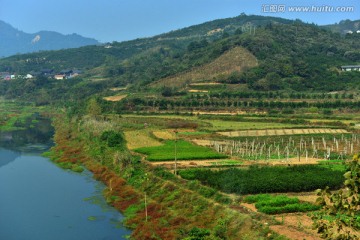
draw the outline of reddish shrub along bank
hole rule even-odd
[[[63,139],[61,134],[56,134],[55,137],[56,147],[52,148],[55,155],[56,162],[82,163],[86,168],[94,174],[94,178],[106,184],[107,188],[104,192],[105,196],[115,208],[122,212],[124,212],[130,205],[141,205],[143,197],[143,195],[138,192],[131,186],[126,184],[126,180],[118,176],[115,172],[104,166],[92,160],[86,156],[81,147],[75,147],[71,144],[80,144],[68,139]],[[145,217],[145,208],[143,211],[139,211],[133,218],[129,219],[124,223],[128,226],[137,226],[132,233],[131,237],[135,239],[176,239],[176,235],[175,231],[179,225],[171,225],[167,227],[162,226],[160,219],[166,217],[165,211],[161,211],[162,207],[161,205],[154,203],[149,203],[147,211],[148,211],[148,222],[144,221]],[[181,223],[186,222],[182,220],[176,222]]]

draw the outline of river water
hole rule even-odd
[[[92,174],[86,170],[80,174],[61,169],[52,163],[49,159],[42,157],[41,153],[47,150],[51,145],[52,128],[46,120],[41,120],[36,126],[30,129],[19,131],[0,133],[0,240],[106,240],[125,239],[131,232],[123,227],[122,222],[123,216],[113,208],[107,205],[102,195],[104,185],[92,179]]]

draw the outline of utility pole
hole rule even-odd
[[[178,131],[176,130],[174,130],[175,136],[175,157],[174,161],[175,159],[174,164],[174,174],[177,175],[177,135]]]
[[[146,180],[145,185],[145,192],[144,190],[145,194],[145,198],[144,200],[145,206],[145,219],[146,223],[148,220],[148,216],[147,201],[147,193],[148,181],[148,177],[146,173],[145,176],[145,182]]]

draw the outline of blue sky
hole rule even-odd
[[[25,32],[34,33],[43,30],[51,30],[66,34],[77,33],[87,37],[91,37],[103,42],[107,42],[129,40],[142,37],[147,37],[211,20],[238,16],[243,12],[249,14],[276,16],[292,19],[298,18],[306,22],[315,23],[320,25],[338,22],[345,19],[360,19],[360,0],[319,0],[315,1],[311,0],[210,0],[0,0],[0,19]],[[323,12],[311,13],[307,12],[295,13],[288,9],[293,6],[354,7],[351,12]],[[275,9],[279,4],[285,7],[285,11],[270,11],[270,7],[275,5]]]

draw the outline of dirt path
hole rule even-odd
[[[208,160],[193,160],[189,161],[181,160],[177,161],[177,167],[180,168],[203,167],[216,166],[225,166],[225,164],[221,164],[221,161],[225,161],[222,159],[210,159]],[[148,163],[154,166],[161,166],[170,169],[174,167],[174,161],[159,161],[155,162],[150,162]],[[239,161],[239,165],[243,164],[241,163],[243,162]],[[235,166],[237,165],[233,165],[231,166]]]
[[[226,161],[229,161],[229,159],[224,159],[192,160],[188,161],[180,160],[177,161],[177,167],[180,168],[204,167],[211,167],[209,166],[216,167],[216,166],[223,167],[227,166],[236,167],[247,167],[254,164],[259,165],[268,165],[272,166],[287,165],[292,165],[313,164],[317,164],[320,159],[312,158],[308,158],[307,160],[303,159],[300,161],[296,158],[292,158],[287,161],[267,161],[263,160],[251,161],[247,161],[239,159],[230,159],[232,162],[231,164],[227,164]],[[147,162],[154,166],[161,166],[167,168],[173,168],[174,164],[174,161],[158,161],[154,162]],[[235,164],[237,160],[240,164]]]

